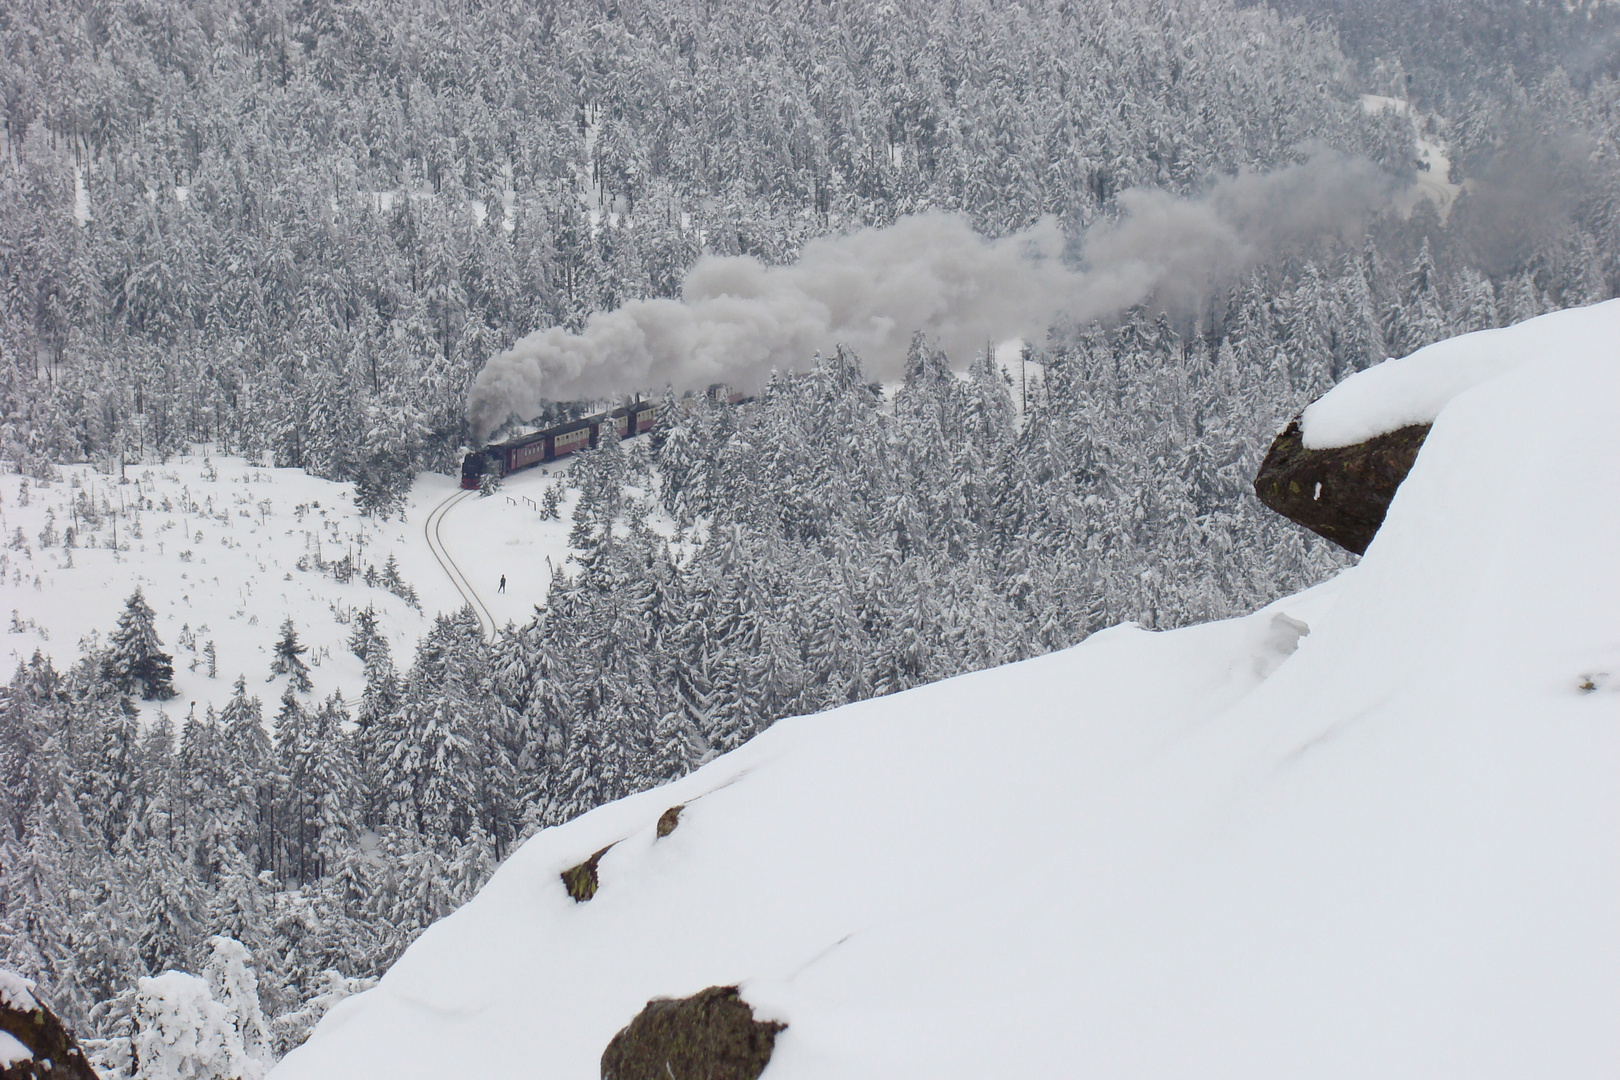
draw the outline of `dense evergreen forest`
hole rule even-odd
[[[1290,163],[1324,143],[1412,180],[1417,136],[1445,142],[1461,193],[1444,218],[1429,201],[1266,264],[1192,311],[1131,310],[1105,324],[1061,325],[1026,351],[1037,381],[1012,384],[989,356],[946,357],[918,338],[901,387],[874,386],[846,350],[779,375],[748,403],[668,395],[653,439],[604,446],[575,463],[577,563],[530,622],[483,642],[470,613],[442,616],[411,658],[395,658],[362,619],[351,643],[369,675],[358,709],[290,694],[266,706],[242,682],[227,709],[141,730],[128,703],[162,651],[134,600],[106,649],[61,672],[42,659],[18,671],[0,705],[0,962],[33,976],[83,1032],[115,1041],[131,1035],[133,980],[171,967],[200,971],[223,934],[248,946],[277,1053],[297,1044],[325,1007],[383,971],[424,925],[455,909],[524,835],[688,770],[780,719],[1063,647],[1122,619],[1158,629],[1242,612],[1319,579],[1347,558],[1263,511],[1247,485],[1278,424],[1347,373],[1438,339],[1612,296],[1620,279],[1620,138],[1612,8],[1520,3],[1259,6],[1150,0],[481,3],[241,0],[21,0],[0,10],[6,160],[0,164],[0,459],[26,474],[201,443],[356,483],[368,511],[389,514],[417,469],[451,470],[465,441],[465,389],[485,359],[524,334],[636,298],[676,295],[684,270],[705,250],[789,262],[805,240],[931,208],[965,212],[985,235],[1005,235],[1053,213],[1071,235],[1114,214],[1120,192],[1144,185],[1192,195],[1214,176]],[[1410,100],[1411,113],[1362,108],[1362,93]],[[1412,20],[1449,28],[1413,45]],[[648,525],[656,515],[681,527],[675,543]]]

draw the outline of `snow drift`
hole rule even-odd
[[[272,1074],[278,1080],[383,1076],[596,1077],[600,1052],[649,998],[738,983],[759,1018],[787,1021],[766,1076],[774,1080],[863,1077],[1610,1077],[1620,1069],[1620,862],[1614,842],[1620,793],[1620,574],[1613,538],[1620,519],[1620,373],[1608,305],[1539,320],[1501,337],[1526,356],[1441,403],[1427,443],[1359,567],[1249,617],[1162,634],[1120,626],[1062,653],[781,724],[689,777],[540,834],[513,855],[475,900],[422,936],[374,990],[344,1003]],[[557,874],[612,842],[591,902],[570,901]],[[678,829],[657,839],[660,812],[684,802]],[[1407,405],[1373,393],[1362,407],[1404,415]]]
[[[1561,311],[1509,327],[1480,331],[1434,343],[1400,359],[1391,359],[1342,383],[1306,408],[1302,416],[1304,445],[1312,450],[1349,446],[1408,425],[1431,423],[1450,400],[1469,388],[1496,377],[1518,364],[1556,363],[1571,354],[1597,349],[1611,360],[1620,359],[1620,304],[1611,301],[1587,307]]]

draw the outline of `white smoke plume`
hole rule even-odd
[[[1121,218],[1091,229],[1084,238],[1079,268],[1064,261],[1065,238],[1051,217],[1012,237],[984,239],[959,215],[934,212],[903,218],[891,226],[811,241],[792,265],[773,267],[747,256],[704,256],[686,273],[680,299],[639,300],[591,316],[579,335],[554,327],[528,335],[489,361],[473,383],[467,412],[474,434],[483,439],[510,416],[533,417],[543,401],[600,398],[671,385],[679,392],[721,382],[757,386],[773,368],[790,369],[839,344],[852,348],[875,379],[897,377],[914,331],[922,331],[951,357],[968,357],[987,343],[1018,337],[1039,339],[1057,317],[1104,318],[1155,296],[1171,307],[1191,302],[1289,245],[1327,232],[1360,230],[1368,214],[1387,207],[1394,191],[1391,179],[1364,160],[1323,151],[1303,163],[1266,174],[1247,172],[1218,180],[1204,196],[1189,200],[1142,188],[1120,194]]]

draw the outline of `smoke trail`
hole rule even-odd
[[[749,256],[703,256],[687,273],[680,298],[633,301],[614,311],[593,314],[579,335],[554,327],[529,335],[489,361],[473,383],[468,410],[473,433],[483,438],[512,414],[530,418],[544,401],[604,397],[669,384],[682,391],[720,382],[756,386],[774,367],[790,368],[840,343],[854,350],[875,378],[896,377],[913,333],[920,329],[950,356],[967,357],[987,342],[1040,336],[1059,314],[1086,319],[1111,315],[1156,295],[1172,306],[1192,301],[1291,243],[1327,232],[1360,229],[1367,214],[1389,205],[1392,181],[1366,161],[1322,151],[1306,162],[1267,174],[1247,172],[1218,181],[1207,194],[1189,201],[1142,188],[1121,194],[1122,218],[1087,232],[1080,269],[1063,262],[1064,236],[1051,217],[1014,236],[992,240],[976,234],[962,216],[935,212],[904,218],[889,227],[811,241],[794,264],[772,268]]]

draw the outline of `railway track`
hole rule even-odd
[[[424,525],[424,534],[432,553],[475,614],[479,622],[481,631],[486,641],[494,639],[496,627],[493,618],[465,575],[450,556],[440,536],[440,528],[447,513],[462,501],[470,497],[476,497],[476,493],[470,490],[458,490],[437,506],[429,514]]]

